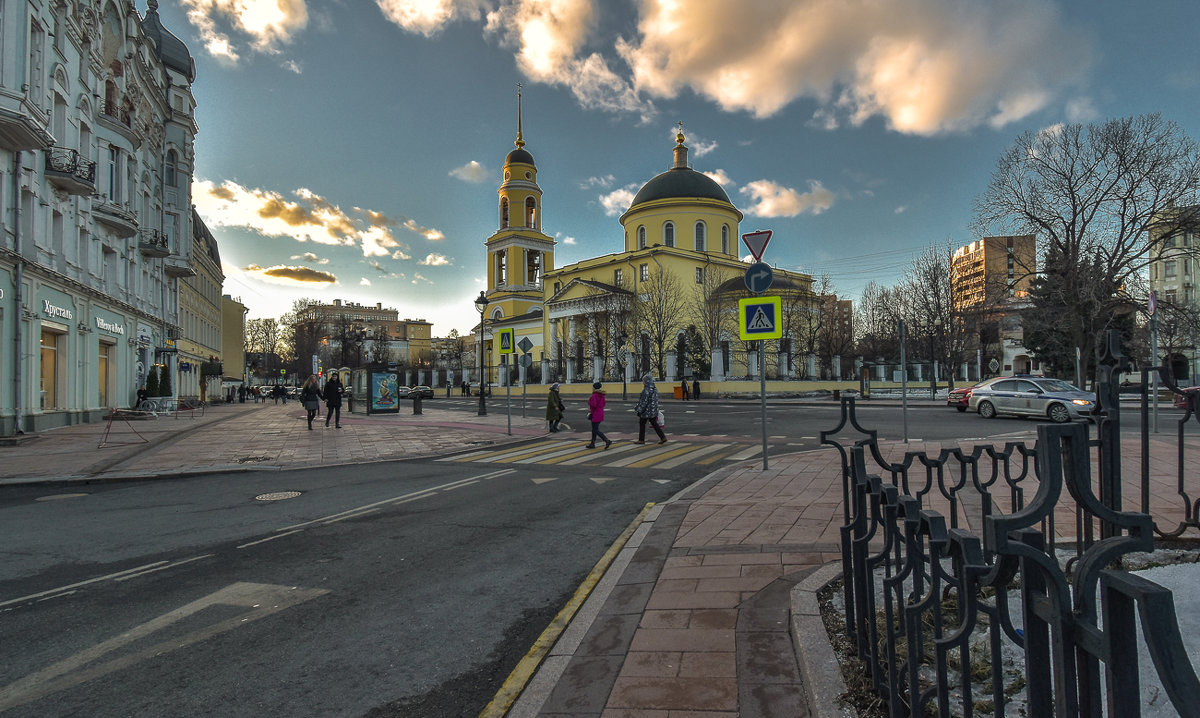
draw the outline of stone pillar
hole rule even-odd
[[[592,381],[603,381],[603,358],[599,356],[594,356],[592,363]]]
[[[841,381],[841,355],[834,355],[832,358],[832,376],[835,381]],[[861,367],[861,357],[856,363],[856,367]]]
[[[918,383],[924,383],[923,372],[923,363],[915,363],[916,371],[916,376],[915,381]]]
[[[711,381],[724,381],[723,362],[723,354],[718,343],[710,352],[711,366]]]
[[[518,363],[518,381],[521,386],[525,386],[527,382],[527,368],[523,363]]]
[[[667,351],[665,359],[665,370],[666,374],[665,379],[668,382],[673,382],[677,380],[677,359],[675,351]]]
[[[817,356],[814,354],[809,354],[806,359],[807,363],[807,376],[811,379],[819,379],[818,373],[818,367]]]
[[[550,360],[545,358],[541,360],[541,384],[545,385],[550,383],[550,370],[551,364]]]
[[[758,378],[759,362],[757,350],[752,350],[747,352],[747,373],[750,378]]]
[[[575,363],[572,357],[565,362],[565,383],[570,384],[575,382]]]
[[[625,375],[625,379],[626,383],[633,383],[635,380],[635,368],[632,360],[629,362],[627,362],[624,368]]]
[[[886,368],[884,364],[880,363],[876,365],[877,373],[877,381],[886,381]]]

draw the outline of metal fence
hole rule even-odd
[[[1038,426],[1035,445],[1019,442],[940,450],[937,455],[915,450],[889,460],[873,432],[858,425],[853,397],[842,400],[842,422],[820,438],[841,452],[844,512],[841,540],[847,632],[890,716],[1141,716],[1140,672],[1155,670],[1174,709],[1186,717],[1200,713],[1200,684],[1184,648],[1170,590],[1112,565],[1127,553],[1154,549],[1154,534],[1177,535],[1196,524],[1196,506],[1185,489],[1184,425],[1195,414],[1190,403],[1178,427],[1179,492],[1187,514],[1178,527],[1158,528],[1150,516],[1150,474],[1146,392],[1142,399],[1143,463],[1141,512],[1122,509],[1119,379],[1128,366],[1114,334],[1110,336],[1097,376],[1097,411],[1093,422]],[[1138,642],[1147,646],[1152,666],[1138,666]],[[1167,388],[1180,389],[1164,376]]]

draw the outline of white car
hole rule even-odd
[[[1095,395],[1084,391],[1065,381],[1045,377],[1025,376],[1014,376],[991,379],[973,388],[969,400],[969,408],[985,418],[992,418],[1002,414],[1046,417],[1058,423],[1064,423],[1076,419],[1085,418],[1091,414],[1095,403]]]

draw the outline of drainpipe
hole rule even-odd
[[[14,288],[14,306],[17,313],[14,319],[14,435],[22,435],[23,411],[22,412],[24,359],[23,350],[23,267],[25,260],[22,253],[21,242],[21,210],[22,200],[20,190],[20,167],[22,151],[14,152],[12,179],[13,185],[14,249],[16,254]]]

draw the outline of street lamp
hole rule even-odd
[[[474,302],[475,306],[481,317],[479,335],[479,356],[480,378],[478,416],[487,416],[485,393],[484,338],[485,313],[488,303],[485,290],[481,290],[479,295]]]
[[[935,318],[930,327],[929,337],[930,347],[930,384],[931,400],[936,399],[936,380],[935,341],[935,333],[940,330],[942,323],[940,318]]]

